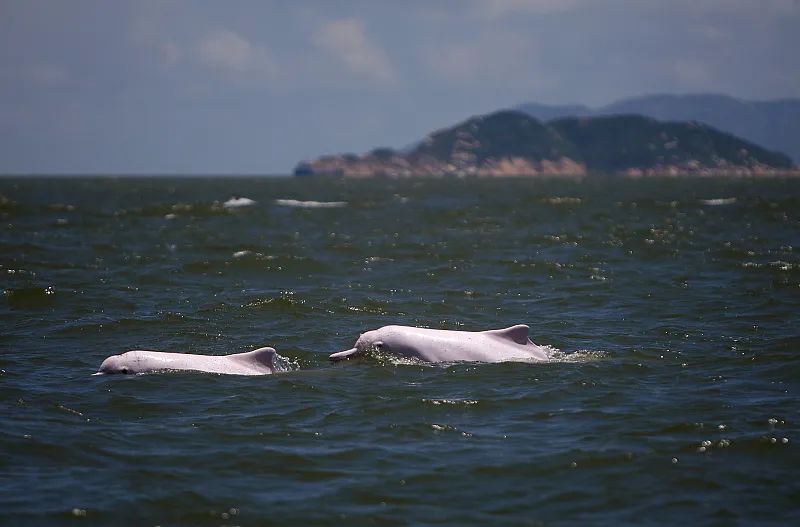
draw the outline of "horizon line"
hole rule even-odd
[[[38,178],[57,177],[88,177],[92,178],[111,177],[295,177],[291,172],[283,173],[246,173],[248,172],[237,173],[233,172],[229,173],[219,172],[221,173],[202,172],[194,173],[184,172],[180,173],[170,172],[144,172],[140,173],[134,172],[64,172],[60,173],[42,172],[20,173],[7,172],[9,173],[0,172],[0,178],[11,178],[34,177]]]

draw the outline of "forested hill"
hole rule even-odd
[[[476,175],[491,176],[514,175],[583,175],[589,173],[624,173],[632,175],[659,174],[706,174],[717,173],[764,174],[793,170],[793,164],[789,157],[697,122],[664,122],[637,115],[567,118],[543,122],[523,112],[508,110],[471,118],[452,127],[434,132],[418,143],[412,150],[403,153],[384,148],[378,148],[362,156],[350,154],[324,157],[298,165],[296,174],[329,174],[356,177],[375,176]]]
[[[664,121],[698,121],[771,149],[783,152],[791,156],[796,164],[800,164],[800,99],[786,99],[766,101],[750,101],[719,94],[684,94],[678,95],[656,94],[622,99],[605,106],[593,108],[583,105],[550,105],[535,103],[522,104],[515,108],[543,121],[560,118],[589,116],[594,117],[627,114],[638,114]]]

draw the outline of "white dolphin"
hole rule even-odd
[[[264,347],[249,352],[220,356],[162,352],[141,350],[135,350],[106,358],[100,366],[96,375],[121,373],[128,374],[175,370],[194,371],[238,375],[262,375],[271,374],[276,371],[275,358],[277,354],[274,348]]]
[[[529,326],[520,324],[508,328],[476,332],[431,329],[394,325],[387,326],[363,333],[351,349],[331,354],[329,358],[333,361],[338,361],[369,350],[389,353],[430,362],[448,362],[465,361],[488,362],[518,361],[522,362],[547,360],[552,348],[536,345],[528,338]]]

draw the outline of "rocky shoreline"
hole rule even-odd
[[[357,178],[385,177],[392,178],[421,177],[583,177],[592,173],[584,164],[568,158],[562,158],[555,161],[545,160],[538,162],[520,158],[510,158],[492,159],[480,165],[457,165],[433,159],[411,161],[401,156],[393,156],[389,159],[377,159],[368,154],[354,159],[351,155],[324,156],[314,161],[298,165],[293,174],[299,176],[309,176],[313,175],[334,177]],[[692,162],[682,165],[658,165],[647,168],[632,168],[607,174],[631,177],[679,176],[698,176],[703,177],[728,176],[751,177],[756,176],[785,177],[800,177],[800,170],[779,169],[764,165],[749,166],[722,164],[716,167],[708,167]]]

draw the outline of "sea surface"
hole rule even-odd
[[[800,521],[800,179],[787,179],[383,180],[272,178],[19,178],[0,178],[0,525],[321,525],[797,525]],[[326,355],[351,347],[361,332],[390,324],[476,331],[527,323],[533,342],[559,349],[547,363],[415,364],[375,356],[331,364]],[[194,373],[91,376],[105,357],[132,349],[218,354],[246,351],[272,345],[281,354],[281,373],[252,377]]]

